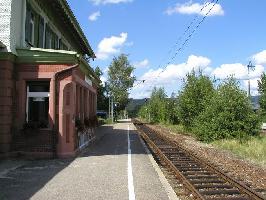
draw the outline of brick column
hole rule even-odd
[[[0,152],[6,152],[10,151],[11,141],[12,136],[11,132],[13,113],[13,97],[14,99],[13,94],[14,87],[13,72],[14,66],[12,62],[8,61],[0,61]]]

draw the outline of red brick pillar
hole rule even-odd
[[[0,61],[0,152],[6,152],[10,151],[11,141],[12,136],[11,131],[12,122],[13,114],[13,108],[12,110],[13,104],[13,98],[14,83],[13,76],[14,64],[10,61]]]

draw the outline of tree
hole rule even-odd
[[[170,98],[168,99],[167,100],[167,122],[171,124],[177,124],[179,123],[178,110],[178,99],[176,98],[176,94],[174,93],[172,93]]]
[[[203,75],[202,72],[199,72],[199,75],[196,75],[195,71],[191,71],[193,72],[187,74],[185,84],[182,91],[179,93],[178,102],[179,117],[182,125],[184,125],[185,128],[189,130],[191,127],[195,118],[205,109],[206,102],[210,99],[214,92],[214,87],[212,82],[209,77]]]
[[[128,98],[129,94],[128,91],[133,85],[135,80],[135,76],[132,76],[134,68],[129,62],[128,59],[127,55],[123,54],[119,56],[114,58],[112,62],[109,67],[108,74],[108,81],[107,81],[109,93],[114,97],[114,101],[119,103],[117,107],[117,111],[124,109],[126,105],[128,102]]]
[[[149,109],[151,120],[151,121],[156,122],[166,122],[167,109],[166,106],[167,105],[166,100],[166,96],[164,88],[158,88],[154,87],[152,91],[151,97],[149,103]]]
[[[262,114],[262,118],[265,119],[266,119],[266,74],[264,73],[263,73],[260,80],[258,80],[258,89],[260,96],[259,101],[260,107]]]
[[[197,135],[199,139],[209,142],[210,141],[221,139],[236,138],[241,140],[247,136],[252,135],[257,135],[259,128],[259,121],[257,116],[252,109],[252,106],[250,100],[246,95],[246,92],[241,90],[237,82],[233,78],[229,78],[229,79],[220,85],[218,87],[217,91],[213,93],[212,97],[208,103],[205,102],[205,109],[198,115],[194,121],[193,126],[193,132]]]
[[[106,86],[101,83],[98,88],[97,91],[97,110],[103,110],[107,111],[108,109],[108,97],[106,97]],[[95,73],[98,77],[100,80],[100,78],[103,74],[103,73],[99,67],[97,66],[95,69]]]

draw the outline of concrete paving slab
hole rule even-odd
[[[126,122],[112,126],[106,126],[99,129],[101,137],[95,144],[87,148],[85,152],[76,159],[68,159],[46,160],[32,161],[16,168],[4,174],[10,178],[0,177],[0,199],[16,200],[25,199],[43,199],[47,200],[66,199],[86,199],[99,200],[103,199],[114,200],[123,200],[132,199],[128,192],[133,189],[135,199],[142,200],[168,200],[169,196],[150,160],[148,155],[140,141],[139,137],[134,130],[134,126],[130,123]],[[131,189],[129,186],[130,171],[132,171],[133,179]],[[128,167],[130,157],[132,170]],[[128,145],[128,135],[130,140],[130,148]],[[132,153],[128,154],[130,149]]]

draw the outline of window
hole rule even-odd
[[[55,49],[59,49],[59,39],[57,35],[55,33]]]
[[[40,48],[53,49],[61,49],[68,50],[68,48],[66,44],[62,42],[62,41],[58,36],[50,27],[45,21],[44,18],[36,13],[28,3],[27,5],[26,13],[25,34],[25,41],[31,46],[36,46]]]
[[[26,16],[25,33],[25,41],[29,43],[32,47],[34,44],[34,14],[30,7],[28,5],[27,7]]]
[[[48,49],[58,49],[58,37],[46,23],[45,38],[45,48]]]
[[[44,25],[44,20],[40,15],[39,20],[39,24],[38,39],[38,46],[39,48],[43,48],[44,46],[44,38],[45,40],[44,35],[44,29],[45,23]]]
[[[35,125],[40,128],[47,128],[48,126],[48,122],[49,102],[49,82],[41,82],[38,81],[34,82],[28,82],[27,85],[27,92],[26,113],[26,118],[27,122],[33,123]]]
[[[51,49],[56,49],[56,36],[57,36],[51,29],[51,39],[52,37]]]
[[[68,48],[66,44],[61,40],[63,39],[59,39],[59,49],[62,50],[68,50]]]
[[[46,24],[45,39],[45,48],[47,49],[51,49],[52,43],[52,38],[51,31],[50,27]]]

